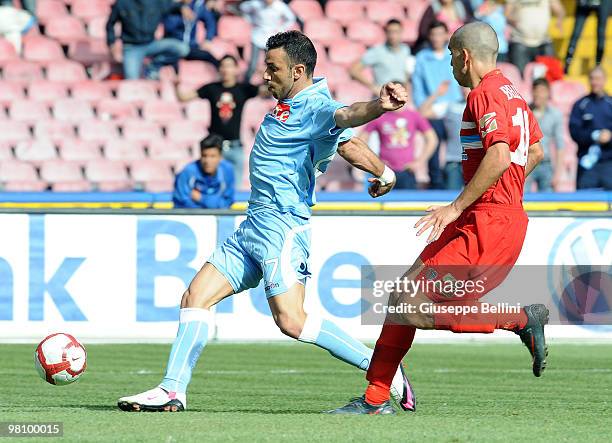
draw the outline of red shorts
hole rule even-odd
[[[440,282],[428,285],[425,292],[429,298],[436,302],[448,301],[477,300],[502,283],[514,265],[521,251],[527,230],[528,218],[522,207],[512,207],[496,204],[480,203],[463,213],[457,220],[446,227],[438,240],[428,245],[418,257],[426,265],[420,275],[422,279]]]

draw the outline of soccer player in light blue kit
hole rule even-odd
[[[170,354],[165,376],[159,386],[143,393],[119,399],[118,408],[129,411],[179,411],[186,408],[186,391],[195,365],[207,341],[210,308],[228,296],[255,287],[264,279],[265,291],[274,320],[283,333],[302,342],[311,343],[329,351],[335,357],[363,370],[368,368],[373,351],[349,335],[332,322],[304,311],[305,283],[309,275],[308,263],[310,243],[309,219],[314,202],[315,176],[323,173],[336,151],[350,163],[374,176],[369,192],[374,198],[390,191],[395,182],[395,175],[348,128],[362,125],[378,117],[384,112],[399,109],[407,101],[407,93],[400,84],[383,85],[378,99],[345,107],[331,98],[325,79],[312,79],[317,53],[309,38],[296,30],[273,35],[267,42],[265,82],[279,104],[266,116],[257,134],[250,158],[250,179],[252,188],[246,219],[232,236],[217,249],[194,278],[182,298],[178,332]],[[394,396],[405,410],[412,410],[415,403],[412,389],[400,365],[393,383]]]

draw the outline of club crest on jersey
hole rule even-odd
[[[271,112],[271,115],[278,120],[284,123],[288,120],[290,113],[290,105],[281,103],[279,102]]]
[[[493,113],[488,113],[483,116],[479,121],[479,125],[482,138],[488,134],[495,131],[498,127],[497,122],[495,118],[496,116],[496,112],[491,112]]]

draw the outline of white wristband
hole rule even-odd
[[[383,186],[385,186],[395,181],[395,174],[393,170],[386,165],[385,164],[385,168],[381,176],[377,178]]]

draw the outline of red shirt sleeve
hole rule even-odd
[[[496,94],[485,91],[478,91],[477,93],[469,95],[467,105],[475,123],[482,141],[483,149],[487,149],[496,143],[501,142],[510,145],[510,138],[507,125],[509,120],[507,113],[506,106],[497,99]]]
[[[528,109],[529,127],[530,134],[529,141],[529,146],[530,146],[541,140],[543,137],[542,133],[536,118],[530,109]]]

